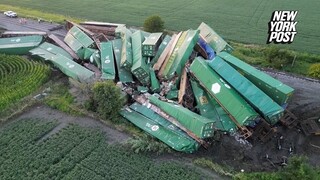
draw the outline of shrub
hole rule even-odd
[[[161,17],[157,15],[154,15],[149,17],[144,21],[144,25],[143,26],[145,31],[153,33],[151,32],[162,32],[164,29],[164,22],[161,18]]]
[[[313,77],[320,79],[320,63],[316,63],[316,64],[311,65],[309,69],[308,74]]]
[[[123,104],[123,100],[121,97],[121,90],[111,81],[107,81],[105,82],[96,82],[93,87],[92,89],[93,91],[92,102],[89,103],[92,109],[96,109],[95,110],[101,117],[102,118],[106,120],[108,119],[113,120],[117,119],[119,110],[120,110]]]
[[[275,46],[273,46],[268,48],[267,48],[264,50],[265,56],[267,60],[270,64],[273,67],[277,69],[281,69],[282,67],[291,63],[295,57],[294,53],[292,51],[284,49],[281,49]]]
[[[127,145],[136,153],[153,152],[160,154],[166,152],[172,152],[170,147],[163,143],[157,140],[146,134],[141,135],[143,136],[137,136],[134,138],[132,138],[127,141]]]

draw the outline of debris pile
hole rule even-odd
[[[295,116],[287,112],[286,108],[294,90],[290,87],[249,65],[231,54],[233,48],[205,23],[201,23],[197,30],[190,29],[171,36],[160,33],[150,33],[140,30],[127,28],[125,24],[120,24],[93,22],[84,22],[79,25],[71,22],[67,22],[68,33],[62,40],[52,34],[47,37],[48,42],[43,42],[41,35],[5,38],[0,39],[0,52],[16,54],[30,54],[50,62],[68,76],[81,82],[88,82],[98,80],[113,80],[131,97],[134,103],[128,105],[121,110],[120,114],[135,125],[157,138],[176,150],[191,153],[197,150],[200,145],[208,148],[208,139],[213,138],[217,131],[228,133],[238,133],[242,139],[246,139],[252,136],[256,136],[263,141],[267,141],[275,131],[272,127],[280,121],[284,124],[289,123],[286,119]]]

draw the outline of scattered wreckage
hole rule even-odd
[[[162,141],[175,150],[190,153],[195,151],[201,146],[208,147],[208,139],[213,138],[217,131],[228,133],[239,133],[244,140],[253,136],[265,142],[272,137],[275,131],[274,125],[280,122],[289,127],[297,125],[297,118],[287,110],[288,101],[295,90],[230,54],[234,49],[205,23],[201,23],[197,30],[190,29],[171,36],[160,33],[150,33],[135,29],[128,28],[123,24],[96,22],[86,22],[78,24],[67,22],[66,27],[68,31],[67,35],[62,39],[52,34],[46,35],[41,32],[26,32],[23,37],[21,32],[5,32],[5,36],[9,35],[13,37],[0,39],[0,53],[23,55],[29,54],[49,62],[59,69],[68,76],[81,82],[91,82],[97,80],[113,80],[133,99],[134,103],[126,105],[119,114],[143,130]],[[312,134],[318,133],[310,127],[316,127],[314,121],[310,120],[301,126]],[[270,156],[265,158],[270,161]],[[282,163],[287,163],[285,158]]]

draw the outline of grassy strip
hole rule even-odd
[[[300,74],[306,76],[307,76],[311,65],[316,63],[320,63],[320,55],[312,54],[304,52],[293,51],[286,49],[281,49],[275,46],[270,46],[248,45],[234,42],[230,42],[234,49],[233,55],[242,60],[248,63],[256,66],[267,67],[276,69],[296,74]]]
[[[212,170],[220,175],[231,177],[235,176],[230,172],[220,165],[216,163],[215,163],[210,160],[203,158],[198,158],[193,161],[194,164],[205,168],[210,168],[208,169]]]
[[[58,23],[64,23],[64,19],[65,21],[67,19],[77,23],[84,21],[84,19],[75,18],[73,17],[69,17],[57,14],[49,13],[44,12],[27,8],[18,7],[16,6],[12,6],[8,5],[0,4],[0,11],[7,11],[9,10],[17,12],[18,16],[20,17],[24,17],[33,19],[37,19],[41,18],[42,20],[55,22]]]

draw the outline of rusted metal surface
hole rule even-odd
[[[77,60],[79,59],[79,58],[75,52],[66,44],[61,40],[53,34],[50,34],[48,37],[58,45],[69,53],[72,57],[73,58]]]
[[[195,109],[194,105],[195,99],[191,84],[187,76],[186,86],[185,95],[183,97],[183,101],[182,105],[192,111],[196,110]]]
[[[1,35],[1,37],[6,37],[21,36],[35,35],[39,35],[46,36],[47,34],[46,32],[40,31],[4,31]]]
[[[201,47],[199,43],[198,42],[194,48],[196,52],[197,51],[204,59],[208,59],[208,55],[206,51]]]
[[[280,120],[281,123],[289,128],[291,128],[295,127],[298,123],[298,119],[293,113],[286,109],[285,108],[284,114],[282,118]]]
[[[255,128],[254,127],[253,133],[253,137],[257,138],[263,142],[267,142],[268,141],[273,137],[276,132],[276,130],[269,125],[265,120],[261,119],[261,120]]]
[[[84,66],[95,73],[95,77],[98,78],[100,78],[102,74],[99,68],[98,69],[95,65],[88,63],[84,63]]]
[[[102,26],[90,25],[82,24],[80,23],[81,26],[89,30],[94,33],[99,33],[97,34],[101,33],[107,36],[107,35],[110,36],[115,36],[115,31],[116,27],[106,27]]]
[[[301,122],[300,124],[303,131],[306,135],[320,135],[320,121],[319,123],[320,118],[316,117],[312,118],[310,118]]]
[[[143,105],[148,107],[150,109],[158,114],[162,117],[164,118],[175,125],[188,134],[188,135],[199,143],[206,148],[208,148],[208,143],[207,143],[203,140],[198,137],[193,133],[186,128],[178,121],[163,111],[158,107],[148,102],[148,101],[147,97],[143,95],[138,95],[140,96],[133,96],[133,99],[137,102]]]

